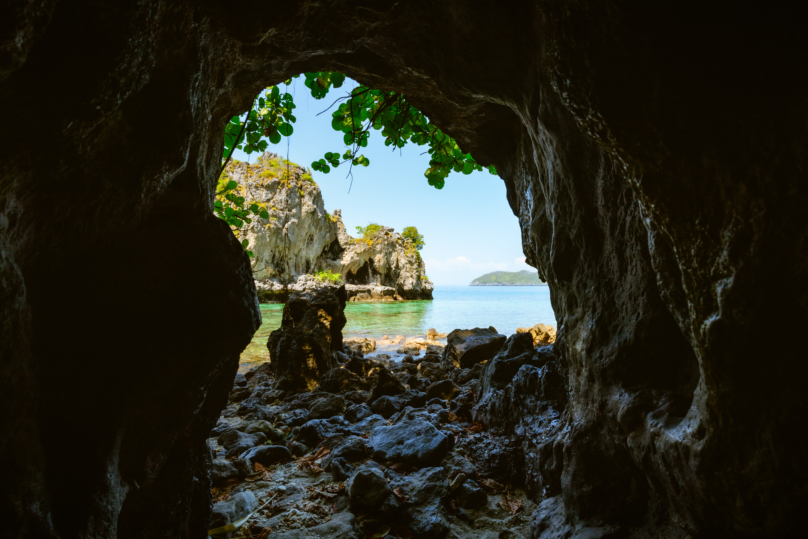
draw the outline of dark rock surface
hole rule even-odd
[[[488,328],[460,329],[452,331],[447,338],[447,343],[441,358],[441,365],[446,370],[453,368],[470,368],[479,363],[491,359],[499,351],[506,339],[504,335],[499,334],[493,326]]]
[[[11,0],[0,29],[0,119],[5,128],[0,136],[0,407],[0,460],[8,466],[0,499],[5,533],[13,537],[203,536],[209,511],[207,438],[230,393],[239,355],[260,323],[248,259],[227,227],[211,215],[225,122],[245,111],[260,90],[305,70],[337,69],[371,86],[401,91],[481,163],[496,165],[520,225],[525,255],[549,284],[559,329],[551,365],[523,364],[502,391],[524,401],[502,421],[522,443],[530,483],[555,497],[535,518],[534,532],[548,536],[595,527],[626,536],[795,536],[806,504],[806,442],[799,430],[808,409],[802,328],[808,326],[806,130],[808,76],[804,5],[796,3],[761,6],[627,2],[515,3],[501,9],[455,0],[444,2],[384,2],[362,11],[347,1],[253,5],[240,9],[227,2],[157,4],[145,1],[36,3]],[[779,324],[776,338],[753,338],[774,316]],[[72,308],[67,318],[52,308],[53,297]],[[127,308],[109,317],[110,297]],[[491,429],[495,424],[485,406],[478,413]],[[59,106],[43,106],[59,88]]]
[[[292,294],[284,306],[281,327],[271,333],[267,345],[276,379],[275,388],[288,391],[312,390],[318,386],[321,376],[338,366],[332,353],[342,350],[342,330],[346,322],[344,311],[346,296],[344,286],[336,287],[324,287],[320,289]]]
[[[378,427],[371,432],[368,443],[373,453],[374,458],[396,462],[405,462],[418,466],[422,466],[436,463],[440,461],[449,449],[450,445],[448,437],[439,431],[430,423],[420,418],[401,418],[397,424]]]

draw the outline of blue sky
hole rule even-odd
[[[441,191],[430,186],[423,174],[428,167],[429,154],[421,155],[427,148],[410,145],[395,153],[384,145],[380,132],[372,131],[368,146],[361,151],[370,161],[369,167],[353,167],[353,184],[349,193],[350,178],[346,178],[348,167],[343,165],[327,174],[315,171],[311,174],[322,190],[326,209],[330,212],[339,207],[349,233],[355,235],[355,226],[376,222],[400,231],[407,226],[416,226],[425,239],[425,246],[421,252],[429,278],[437,285],[466,285],[475,278],[490,271],[535,270],[524,263],[518,222],[507,204],[504,181],[486,171],[469,174],[451,173]],[[288,158],[293,162],[306,167],[329,151],[345,152],[341,134],[330,127],[332,110],[316,116],[356,83],[349,81],[339,89],[332,89],[324,99],[314,100],[300,78],[294,81],[289,90],[295,94],[295,116],[294,133],[288,139]],[[269,145],[268,150],[287,156],[287,138],[283,138],[279,145]],[[234,159],[255,161],[256,153],[248,157],[236,150]]]

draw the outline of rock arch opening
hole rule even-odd
[[[228,397],[239,356],[260,322],[249,263],[227,228],[211,215],[224,122],[245,109],[259,89],[301,71],[333,68],[374,87],[400,89],[482,163],[497,165],[520,223],[526,256],[551,284],[560,331],[552,356],[522,364],[492,404],[524,456],[526,476],[541,503],[532,518],[533,536],[618,534],[778,536],[794,532],[806,501],[805,441],[793,432],[808,410],[801,385],[807,369],[798,331],[759,339],[764,313],[785,313],[792,329],[808,323],[804,165],[806,72],[802,6],[750,10],[709,7],[525,3],[499,10],[466,2],[383,2],[365,10],[347,2],[254,6],[247,14],[224,2],[173,6],[134,1],[102,7],[84,2],[15,5],[0,35],[0,87],[4,101],[2,147],[0,386],[5,412],[0,456],[13,469],[0,496],[0,513],[12,536],[204,536],[209,502],[205,440]],[[696,387],[688,406],[656,397]],[[116,294],[130,304],[111,317],[108,299]],[[43,107],[54,88],[61,88],[60,107]],[[656,421],[671,405],[681,422]],[[71,307],[67,317],[52,299]]]

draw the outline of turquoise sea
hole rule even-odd
[[[379,339],[383,336],[423,337],[429,328],[435,328],[438,332],[447,333],[455,329],[493,326],[501,333],[507,335],[515,333],[517,327],[530,326],[540,323],[556,326],[556,321],[550,302],[549,288],[545,286],[436,286],[432,301],[378,302],[348,302],[345,312],[347,323],[343,331],[344,337],[370,337]],[[242,363],[251,364],[267,361],[268,357],[266,346],[267,338],[272,331],[280,327],[283,304],[261,304],[262,324],[251,343],[242,355]]]

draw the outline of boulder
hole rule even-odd
[[[364,419],[372,415],[373,413],[368,405],[364,403],[360,403],[362,404],[357,404],[350,407],[346,410],[343,417],[347,421],[351,423],[355,423]]]
[[[399,395],[405,392],[405,388],[400,380],[390,372],[387,368],[381,367],[379,370],[376,384],[373,389],[371,396],[371,402],[383,396],[394,396]]]
[[[420,467],[439,463],[450,448],[449,438],[424,419],[416,417],[412,419],[405,418],[395,425],[377,427],[371,432],[368,443],[373,453],[373,458],[395,462],[406,462]]]
[[[344,287],[325,287],[317,290],[292,294],[284,306],[282,323],[280,328],[271,333],[267,344],[276,378],[275,388],[291,391],[311,391],[316,388],[322,376],[332,369],[338,366],[332,352],[342,349],[342,330],[346,322],[344,312],[346,296]]]
[[[323,419],[310,420],[300,427],[297,436],[297,440],[310,447],[316,446],[320,441],[333,435],[345,432],[347,424],[341,416],[336,416],[327,420]]]
[[[360,378],[344,366],[340,366],[330,370],[320,378],[318,389],[320,391],[332,393],[341,393],[350,390],[358,385]]]
[[[391,396],[382,396],[372,403],[370,407],[371,411],[375,414],[379,414],[386,419],[390,417],[402,408],[403,404],[400,398]]]
[[[392,490],[380,469],[376,466],[365,464],[359,468],[349,480],[346,486],[346,489],[351,502],[352,507],[362,510],[372,510],[378,508],[388,497],[392,495]]]
[[[234,430],[229,430],[218,437],[217,442],[225,448],[227,459],[238,455],[251,448],[263,444],[267,437],[263,433],[259,432],[253,434],[249,434]]]
[[[324,470],[328,471],[330,465],[333,459],[342,458],[347,462],[355,462],[367,458],[369,451],[367,440],[359,436],[353,435],[345,438],[335,447],[331,451],[321,462],[321,466]]]
[[[351,338],[343,339],[344,346],[347,346],[353,350],[358,351],[364,354],[368,354],[376,349],[376,340],[372,338],[353,337]]]
[[[472,368],[475,364],[492,359],[505,342],[506,336],[498,333],[494,327],[478,328],[462,330],[458,329],[451,332],[447,338],[447,344],[443,352],[441,363],[442,368],[446,369],[459,368]]]
[[[427,401],[436,398],[447,400],[451,400],[461,392],[461,389],[450,380],[442,380],[432,384],[427,388],[425,397]]]
[[[267,466],[286,460],[292,460],[292,455],[288,448],[283,446],[262,446],[255,447],[243,453],[240,458],[250,461],[251,466],[258,462],[262,465]]]
[[[309,410],[311,419],[328,419],[334,416],[342,414],[345,408],[345,402],[344,398],[338,395],[329,395],[316,400],[312,403]]]

